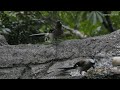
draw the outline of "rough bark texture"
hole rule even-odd
[[[10,45],[0,46],[0,79],[94,79],[98,78],[101,79],[116,78],[120,78],[119,71],[112,67],[111,58],[115,56],[120,56],[120,30],[118,30],[108,35],[107,35],[95,37],[91,37],[86,39],[78,40],[70,40],[62,42],[56,45],[51,45],[53,44],[47,45],[34,45],[30,44],[24,45]],[[66,67],[70,67],[74,65],[77,62],[83,59],[89,59],[91,58],[96,61],[95,68],[95,69],[92,68],[88,70],[88,72],[83,75],[73,75],[74,72],[76,72],[76,70],[70,70],[68,74],[62,73],[63,72],[59,69],[57,68]]]
[[[0,35],[0,46],[7,45],[8,45],[8,44],[4,36],[2,35]]]

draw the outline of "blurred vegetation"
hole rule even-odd
[[[118,11],[0,11],[0,34],[3,34],[6,38],[9,44],[15,44],[15,45],[19,44],[38,43],[44,42],[44,39],[42,38],[32,38],[28,35],[40,33],[44,33],[49,32],[50,29],[54,27],[56,20],[61,20],[62,24],[67,26],[71,28],[79,30],[79,31],[88,37],[90,37],[107,34],[108,33],[110,33],[120,28],[120,23],[119,25],[120,19],[120,12]],[[76,37],[72,35],[68,37],[64,37],[64,40],[69,39],[75,39]]]

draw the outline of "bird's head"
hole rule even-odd
[[[57,29],[61,29],[62,28],[62,24],[60,20],[57,20],[56,23],[56,27]]]
[[[95,62],[96,61],[92,60],[89,62],[91,63],[91,67],[95,68]]]

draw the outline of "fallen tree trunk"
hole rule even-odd
[[[109,78],[117,74],[116,73],[116,72],[113,73],[112,68],[113,68],[111,60],[112,57],[120,55],[120,30],[118,30],[114,32],[113,33],[101,36],[96,37],[92,37],[80,40],[78,39],[74,40],[70,40],[62,42],[57,44],[57,46],[52,44],[46,45],[35,44],[37,45],[28,44],[24,45],[25,44],[17,45],[10,45],[0,46],[0,79],[47,79],[51,79],[49,78],[56,79],[68,79],[66,78],[73,79],[87,79],[92,78],[94,79],[99,77],[100,78],[104,78],[102,79],[109,77]],[[95,68],[96,69],[92,69],[92,68],[83,76],[80,75],[76,76],[72,73],[76,71],[73,71],[71,70],[67,75],[63,74],[60,73],[63,72],[57,68],[68,67],[70,67],[74,65],[77,62],[84,59],[92,59],[96,61]],[[118,76],[115,78],[119,78]]]
[[[2,35],[0,35],[0,46],[7,45],[8,45],[8,44],[4,36]]]

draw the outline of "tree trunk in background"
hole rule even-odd
[[[115,31],[115,28],[114,30],[113,25],[109,15],[106,15],[105,18],[106,20],[103,21],[103,24],[105,27],[106,28],[111,32]],[[111,12],[109,11],[103,11],[103,14],[111,14]]]

